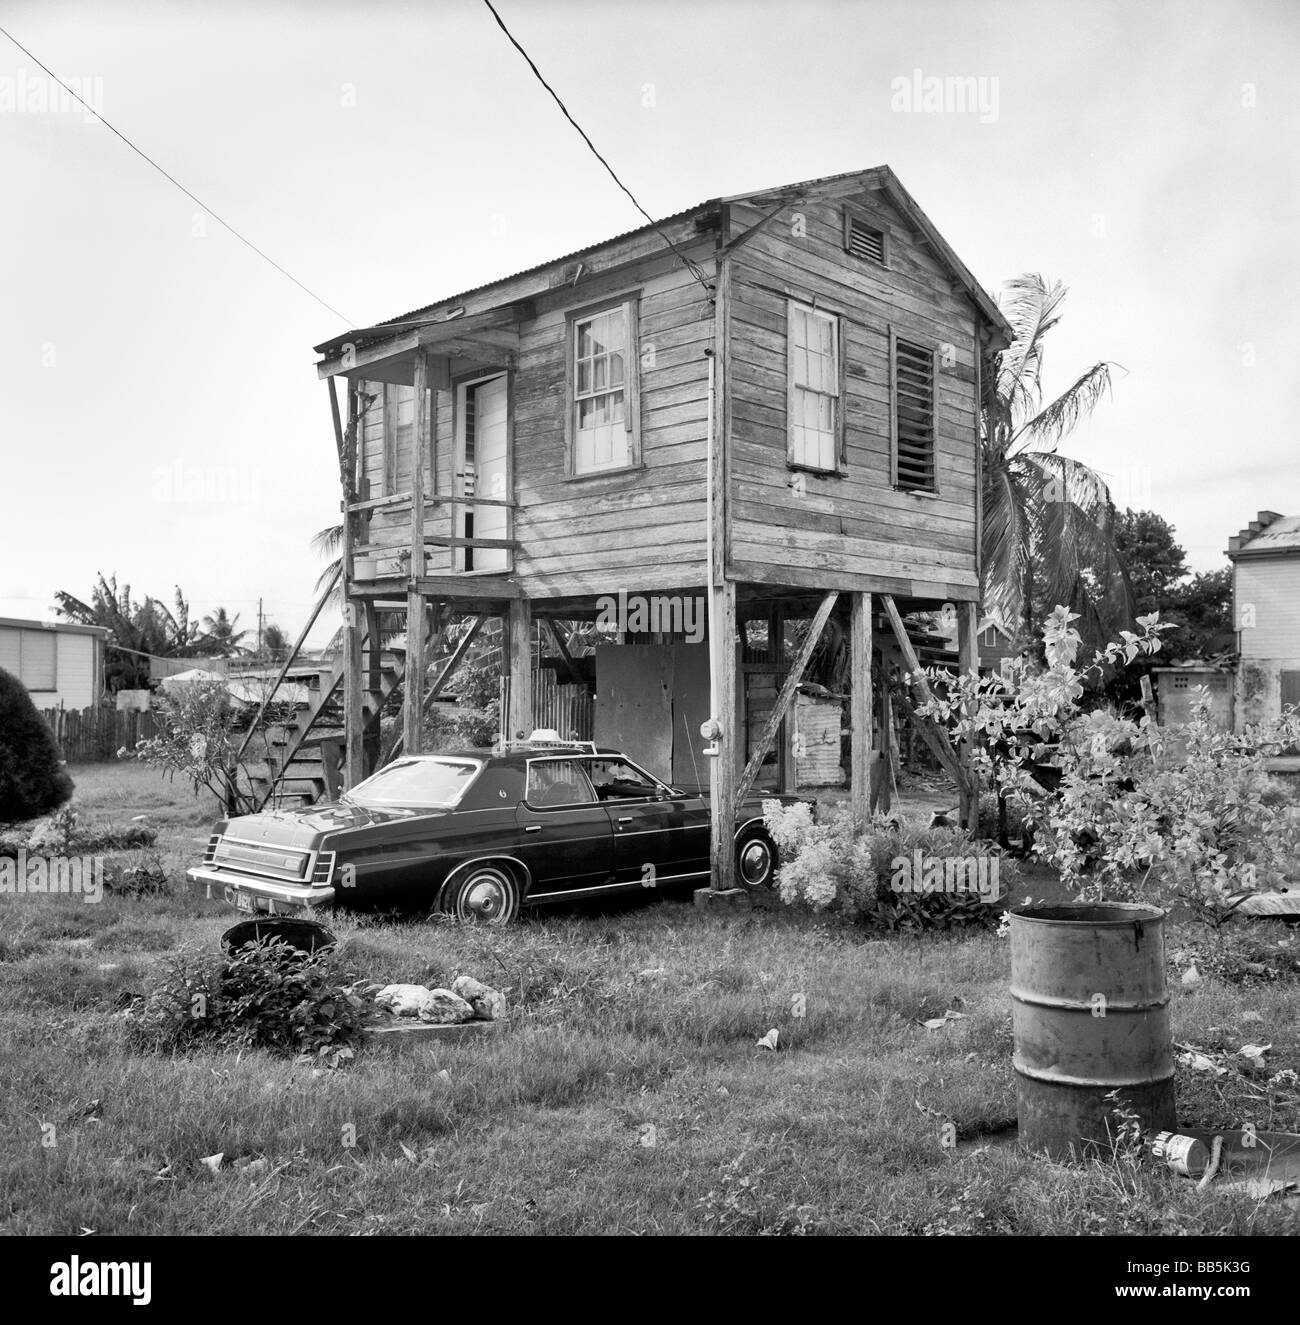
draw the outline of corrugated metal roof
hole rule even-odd
[[[417,318],[439,305],[460,300],[519,278],[537,273],[549,267],[583,257],[608,245],[652,231],[656,228],[679,221],[717,206],[720,200],[712,199],[660,219],[653,224],[648,224],[604,239],[598,242],[471,288],[437,299],[408,312],[374,325],[385,326]]]
[[[1250,552],[1255,553],[1300,549],[1300,516],[1278,518],[1237,549],[1238,554]]]
[[[967,289],[989,321],[1009,336],[1011,330],[996,302],[971,274],[886,164],[878,167],[835,174],[720,198],[709,199],[647,225],[632,229],[516,272],[435,300],[366,328],[347,332],[344,336],[365,335],[366,342],[385,339],[380,328],[399,328],[401,323],[416,322],[440,305],[453,304],[507,283],[586,256],[610,245],[716,209],[723,204],[743,200],[756,202],[797,194],[819,187],[873,174],[881,176],[885,190],[895,204],[916,223],[937,250],[937,254]],[[337,336],[315,348],[322,354],[342,338]]]

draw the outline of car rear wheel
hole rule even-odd
[[[472,867],[448,891],[440,909],[462,921],[495,925],[507,924],[517,915],[520,899],[519,889],[513,874],[505,867],[485,864]]]
[[[759,828],[747,832],[737,844],[737,871],[740,882],[748,888],[771,887],[777,865],[776,850],[769,836]]]

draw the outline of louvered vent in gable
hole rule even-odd
[[[852,213],[846,211],[844,221],[844,247],[853,256],[874,262],[886,266],[887,245],[885,232],[881,229],[870,225]]]
[[[936,491],[934,353],[930,350],[899,339],[894,343],[894,395],[896,486],[905,490]]]

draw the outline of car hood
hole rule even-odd
[[[449,812],[444,809],[414,811],[409,809],[365,807],[347,801],[298,809],[277,810],[230,819],[224,835],[254,842],[266,842],[273,845],[309,847],[317,844],[324,836],[417,818],[440,817]]]

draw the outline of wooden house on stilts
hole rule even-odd
[[[427,674],[432,636],[455,621],[501,619],[508,680],[505,729],[512,738],[533,729],[532,642],[537,623],[575,622],[640,611],[658,622],[654,642],[597,649],[595,731],[669,781],[704,780],[716,805],[733,805],[758,775],[787,783],[793,778],[785,720],[823,627],[846,635],[850,654],[850,796],[857,815],[868,811],[882,644],[915,669],[903,616],[948,605],[957,613],[961,666],[975,666],[980,530],[979,410],[984,362],[1011,334],[997,308],[887,166],[703,203],[641,229],[372,326],[351,329],[316,347],[329,389],[344,498],[344,779],[349,786],[371,771],[373,717],[392,684],[378,625],[388,611],[406,614],[403,748],[417,753],[429,691],[447,682]],[[714,888],[732,886],[731,814],[714,814]],[[967,769],[940,730],[922,731],[969,800]],[[808,621],[800,647],[781,654],[786,622]]]

